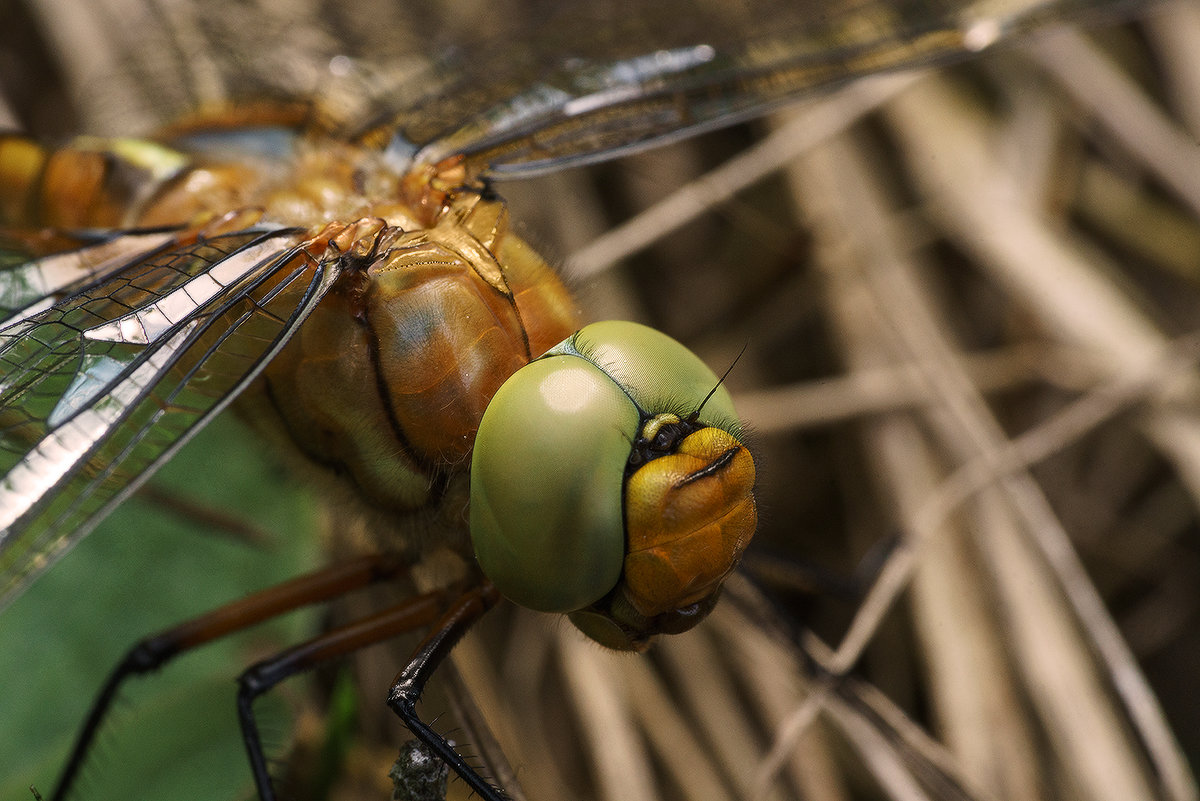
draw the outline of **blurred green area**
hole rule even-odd
[[[97,689],[127,649],[140,639],[254,590],[281,581],[317,564],[313,502],[263,450],[241,425],[226,414],[202,432],[151,480],[155,488],[221,512],[238,516],[270,535],[266,543],[252,544],[136,494],[0,616],[0,671],[5,689],[0,716],[0,800],[31,799],[30,784],[48,797]],[[247,665],[311,634],[315,624],[310,612],[301,612],[176,658],[159,673],[130,681],[82,774],[78,788],[94,799],[228,799],[247,795],[251,783],[235,712],[236,677]],[[269,758],[286,745],[290,728],[287,685],[255,705]]]

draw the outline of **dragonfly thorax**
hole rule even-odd
[[[343,251],[352,265],[238,405],[257,424],[282,433],[289,446],[351,486],[369,506],[389,514],[407,514],[438,503],[450,478],[467,471],[479,421],[496,390],[511,374],[577,328],[576,312],[565,289],[550,267],[508,229],[504,204],[466,192],[456,196],[433,228],[409,230],[383,222]]]

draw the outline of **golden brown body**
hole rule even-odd
[[[256,426],[339,479],[370,508],[385,515],[411,513],[439,500],[453,477],[466,472],[479,420],[496,389],[516,370],[574,331],[579,323],[572,300],[554,271],[509,229],[506,205],[473,189],[452,187],[434,170],[404,180],[384,166],[377,152],[334,140],[296,138],[290,158],[189,156],[149,142],[82,138],[66,148],[49,152],[21,137],[0,139],[0,163],[5,169],[0,205],[10,225],[31,230],[120,227],[207,226],[209,232],[261,222],[308,228],[314,260],[333,242],[326,256],[343,259],[343,275],[297,333],[238,402],[239,411]]]

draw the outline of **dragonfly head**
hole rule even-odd
[[[656,634],[685,632],[705,617],[715,604],[723,581],[734,568],[755,530],[754,469],[728,394],[699,358],[667,336],[634,323],[608,322],[588,326],[513,375],[496,394],[481,423],[472,460],[471,532],[478,563],[499,590],[515,602],[542,611],[567,613],[574,624],[595,641],[618,650],[643,650]]]

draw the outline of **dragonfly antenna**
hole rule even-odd
[[[694,422],[707,403],[720,386],[725,382],[725,380],[745,353],[748,347],[747,341],[729,366],[693,413],[689,416],[689,422]]]

